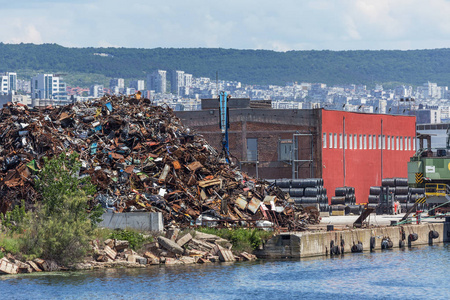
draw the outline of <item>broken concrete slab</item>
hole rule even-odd
[[[108,246],[105,246],[104,249],[106,256],[110,258],[112,260],[114,260],[116,258],[117,254],[117,252],[112,249]]]
[[[160,236],[159,235],[158,240],[159,245],[167,250],[176,254],[182,254],[184,253],[184,249],[178,245],[178,244],[171,240],[167,238]]]
[[[218,255],[221,262],[231,262],[235,261],[234,255],[233,254],[230,250],[222,248],[220,250],[219,248]]]
[[[192,235],[189,233],[188,233],[176,241],[177,244],[181,247],[182,247],[187,243],[189,243],[192,239]]]
[[[39,268],[37,264],[32,261],[26,261],[26,263],[30,265],[35,272],[42,272],[42,269]]]
[[[5,258],[1,258],[3,259],[0,259],[0,272],[2,272],[6,274],[17,274],[19,269],[17,265],[9,261]]]
[[[171,228],[167,230],[166,234],[166,238],[167,238],[173,241],[176,241],[178,237],[180,230],[179,228]]]
[[[38,258],[34,259],[33,262],[37,264],[41,270],[46,271],[46,272],[49,271],[49,267],[46,261],[42,259]]]

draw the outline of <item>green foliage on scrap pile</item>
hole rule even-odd
[[[42,202],[37,205],[35,211],[28,211],[25,216],[19,213],[17,218],[14,213],[10,216],[18,226],[9,228],[9,234],[20,240],[20,246],[21,254],[26,258],[38,257],[55,261],[61,265],[65,265],[79,261],[84,257],[89,249],[89,243],[92,238],[98,214],[102,212],[98,208],[88,212],[88,202],[96,190],[88,178],[79,179],[78,174],[81,164],[76,153],[70,154],[62,153],[52,159],[46,159],[43,167],[37,175],[35,186],[42,196]]]
[[[213,234],[225,239],[231,242],[234,250],[239,251],[244,251],[251,252],[257,249],[261,244],[262,246],[263,241],[267,240],[274,235],[274,232],[261,230],[262,229],[254,229],[238,228],[234,229],[222,228],[220,229],[208,227],[201,227],[196,230],[204,233]]]

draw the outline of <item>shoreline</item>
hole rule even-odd
[[[391,249],[422,245],[443,243],[450,242],[450,223],[443,220],[431,220],[418,225],[414,224],[391,226],[382,225],[360,229],[348,228],[348,223],[353,221],[357,216],[347,216],[345,217],[323,217],[321,224],[311,226],[311,230],[299,232],[284,232],[276,234],[262,244],[259,248],[251,253],[232,251],[232,243],[218,236],[197,231],[184,232],[182,236],[178,227],[167,230],[165,236],[158,236],[156,240],[143,246],[139,254],[129,248],[129,242],[125,240],[114,240],[108,239],[102,242],[96,240],[91,242],[92,251],[88,260],[65,267],[53,268],[51,263],[40,259],[24,262],[17,261],[11,254],[0,260],[3,264],[0,274],[5,273],[5,264],[10,264],[9,273],[16,274],[46,271],[73,271],[128,268],[145,268],[153,266],[174,266],[216,263],[274,259],[281,259],[317,257],[328,257],[355,252],[378,251],[384,249]],[[377,224],[382,223],[389,223],[394,219],[399,220],[401,216],[378,216]],[[335,225],[332,231],[324,230],[332,220]],[[353,251],[352,247],[360,242],[360,251]],[[439,236],[430,238],[431,231],[436,231]],[[411,234],[417,234],[416,239],[411,241]]]

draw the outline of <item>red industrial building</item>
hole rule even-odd
[[[350,186],[355,188],[357,203],[367,203],[370,186],[381,186],[381,178],[407,177],[407,163],[415,151],[415,117],[326,110],[322,109],[298,110],[273,110],[268,102],[255,102],[248,99],[230,99],[230,126],[229,135],[230,153],[235,156],[242,169],[250,175],[266,179],[322,177],[329,196],[333,196],[336,187]],[[206,99],[202,101],[202,111],[175,112],[183,123],[205,137],[217,149],[221,149],[221,137],[219,125],[218,100]]]
[[[415,117],[409,116],[399,116],[380,114],[373,114],[322,110],[321,115],[322,155],[322,176],[324,184],[328,191],[334,191],[336,187],[349,186],[355,187],[357,203],[363,203],[367,202],[370,186],[381,186],[381,178],[407,177],[407,163],[409,159],[415,152]]]

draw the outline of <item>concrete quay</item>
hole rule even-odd
[[[352,253],[351,249],[354,244],[362,243],[362,251],[375,251],[382,250],[382,243],[384,239],[384,246],[386,246],[386,240],[390,240],[392,248],[395,248],[446,242],[450,242],[450,222],[445,222],[444,219],[428,219],[420,224],[413,224],[393,226],[389,226],[392,220],[399,221],[402,216],[371,216],[370,225],[368,228],[356,229],[349,227],[358,216],[342,216],[340,217],[324,217],[320,225],[316,226],[314,230],[302,232],[291,232],[281,233],[273,237],[265,243],[261,249],[254,253],[260,258],[299,258],[329,255],[333,255],[330,250],[334,246],[338,246],[339,253]],[[437,238],[431,238],[429,234],[435,230],[439,235]],[[327,225],[334,225],[334,230],[330,231],[326,231]],[[417,240],[414,240],[416,234]]]

